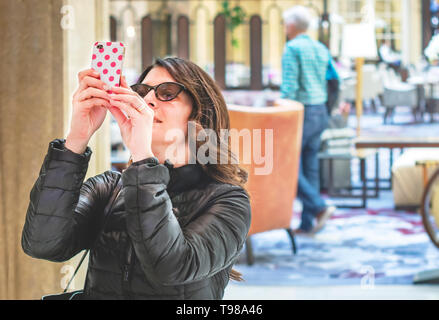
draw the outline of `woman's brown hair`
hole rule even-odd
[[[213,130],[216,134],[217,140],[217,145],[212,144],[212,141],[208,140],[209,147],[208,150],[215,150],[217,162],[213,163],[202,164],[198,163],[209,177],[216,181],[240,186],[245,190],[248,196],[245,186],[248,177],[248,173],[244,169],[240,167],[236,158],[231,149],[230,137],[224,137],[222,130],[226,129],[226,133],[230,128],[230,122],[226,104],[220,89],[213,79],[195,63],[176,57],[170,57],[162,59],[158,59],[141,74],[137,83],[141,83],[149,72],[155,67],[161,67],[165,68],[175,81],[182,84],[186,87],[186,91],[192,99],[192,111],[188,120],[196,124],[195,137],[187,137],[196,141],[196,153],[203,142],[196,139],[198,134],[205,129]],[[232,269],[230,273],[230,279],[238,281],[242,281],[242,275],[237,271]],[[219,163],[219,159],[227,159],[227,164]],[[225,139],[227,139],[227,143],[221,143]],[[132,163],[131,157],[128,166]]]

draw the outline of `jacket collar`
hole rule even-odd
[[[186,191],[192,189],[207,179],[208,177],[203,170],[199,164],[189,164],[175,168],[172,163],[167,160],[166,159],[165,164],[168,167],[170,176],[170,180],[168,184],[167,190],[173,192],[177,192]]]

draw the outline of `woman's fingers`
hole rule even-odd
[[[88,88],[80,92],[77,98],[79,102],[90,98],[93,97],[101,98],[106,100],[110,100],[110,97],[108,93],[102,90],[92,87],[88,87]]]
[[[78,91],[80,91],[84,90],[89,87],[92,87],[104,90],[105,91],[109,90],[109,86],[108,86],[101,80],[93,77],[87,76],[85,76],[80,82]]]
[[[91,109],[91,108],[96,106],[100,106],[108,108],[112,106],[110,104],[107,100],[99,98],[90,98],[92,99],[88,99],[82,102],[81,102],[85,107],[87,109]]]
[[[135,110],[131,107],[126,105],[127,104],[120,101],[110,99],[110,103],[112,107],[113,106],[117,107],[123,111],[131,118],[133,118],[139,115],[139,112]]]
[[[97,72],[92,69],[88,69],[78,73],[79,84],[78,87],[73,96],[73,99],[76,99],[81,92],[89,87],[92,87],[100,89],[107,91],[109,89],[104,82],[100,80],[100,76]]]
[[[83,70],[78,73],[78,81],[80,82],[85,76],[89,76],[97,78],[101,77],[100,76],[99,72],[95,71],[95,70],[91,68],[89,69]]]
[[[136,92],[135,92],[129,87],[124,87],[120,86],[122,87],[112,87],[111,89],[114,93],[121,94],[129,94],[134,96],[138,96]],[[121,84],[122,86],[122,83]]]
[[[133,108],[139,109],[143,105],[145,105],[145,100],[130,88],[118,87],[112,87],[113,92],[110,96],[115,99],[119,100],[124,101],[131,104]],[[153,111],[152,108],[151,111]]]
[[[141,102],[137,96],[126,94],[110,94],[110,99],[118,101],[126,102],[127,103],[132,107],[137,110],[142,106],[146,104],[145,103],[143,100]]]

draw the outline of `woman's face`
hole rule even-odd
[[[166,133],[173,129],[177,129],[184,134],[184,137],[187,137],[187,125],[190,114],[192,110],[192,101],[188,93],[184,91],[180,92],[176,98],[170,101],[161,101],[156,98],[154,90],[151,90],[144,98],[149,107],[153,109],[155,113],[154,118],[152,138],[152,147],[160,145],[168,145],[176,142],[175,140],[165,141]],[[164,67],[155,67],[147,74],[142,83],[146,84],[150,86],[155,86],[164,82],[176,82]],[[170,132],[171,136],[176,136]],[[178,143],[185,142],[183,141],[178,141]]]

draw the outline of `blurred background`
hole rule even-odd
[[[0,299],[38,299],[44,294],[61,292],[78,261],[77,257],[66,263],[52,263],[29,258],[21,249],[21,233],[28,204],[30,190],[35,182],[50,141],[56,138],[65,138],[69,128],[72,95],[77,86],[77,72],[90,67],[93,43],[97,41],[122,41],[127,47],[123,70],[129,84],[134,83],[142,71],[158,57],[178,56],[195,62],[214,78],[221,88],[231,111],[232,126],[259,108],[271,108],[264,122],[276,129],[276,109],[282,77],[281,60],[286,40],[282,12],[294,5],[306,5],[314,16],[308,35],[329,47],[340,77],[340,90],[335,108],[330,115],[330,127],[322,134],[321,161],[321,191],[327,201],[341,207],[325,229],[313,238],[291,237],[284,231],[291,226],[266,227],[257,218],[259,214],[274,214],[266,208],[258,209],[252,202],[254,228],[235,269],[243,273],[246,283],[229,285],[225,298],[238,299],[388,298],[421,299],[439,298],[435,285],[439,281],[438,207],[437,169],[439,161],[439,90],[439,2],[430,0],[240,0],[0,0],[0,69],[3,73],[0,85]],[[108,115],[104,124],[89,143],[93,152],[86,178],[110,170],[123,170],[129,157],[114,119]],[[277,202],[283,196],[288,204],[283,206],[289,224],[297,227],[301,209],[295,186],[268,202]],[[72,288],[81,289],[85,274],[85,263]],[[279,176],[273,175],[263,182],[265,187],[275,185]],[[298,167],[298,157],[288,159],[287,166]],[[256,199],[260,194],[261,186],[250,185]],[[280,153],[289,148],[279,141],[277,149]],[[247,107],[245,113],[237,113],[235,106]],[[297,171],[288,177],[297,185]],[[293,141],[301,132],[294,132],[287,140]]]

